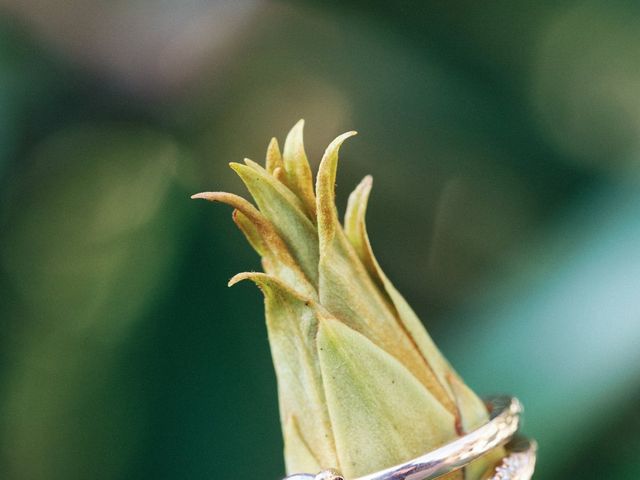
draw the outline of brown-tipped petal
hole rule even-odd
[[[248,165],[234,163],[230,166],[238,174],[245,184],[253,197],[261,212],[274,226],[279,234],[288,246],[293,256],[297,261],[307,277],[313,284],[317,284],[318,253],[316,228],[305,214],[291,200],[291,193],[288,189],[255,163],[252,162]]]
[[[252,204],[242,197],[237,195],[225,192],[202,192],[197,194],[192,195],[190,199],[202,199],[213,202],[219,202],[227,204],[244,213],[248,217],[253,220],[261,218],[264,218],[258,210]]]
[[[208,196],[216,192],[199,192],[201,193],[194,194],[189,197],[192,199],[202,199],[209,200]]]
[[[305,206],[305,210],[311,218],[315,218],[315,210],[316,206],[313,188],[313,182],[311,169],[304,149],[303,136],[304,120],[300,119],[287,135],[284,146],[283,159],[286,183],[289,187],[300,199]]]
[[[357,134],[354,130],[343,134],[334,139],[326,149],[320,164],[316,182],[317,205],[316,207],[318,222],[318,231],[320,243],[320,248],[331,241],[333,237],[335,228],[338,223],[338,219],[337,210],[335,204],[335,184],[339,150],[343,142],[348,138]]]

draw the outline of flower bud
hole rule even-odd
[[[266,168],[248,159],[243,164],[231,163],[231,168],[241,177],[257,206],[231,193],[205,192],[193,196],[234,206],[233,220],[262,259],[264,273],[249,272],[236,275],[229,285],[245,279],[252,280],[264,293],[267,329],[277,379],[286,468],[289,474],[301,472],[315,473],[334,468],[349,480],[417,457],[477,428],[489,419],[484,403],[467,387],[438,350],[415,313],[385,275],[374,256],[366,230],[365,217],[372,178],[367,175],[350,196],[343,226],[339,221],[335,201],[335,183],[339,148],[355,131],[340,135],[326,148],[314,185],[303,142],[303,120],[289,132],[282,155],[274,138],[267,151]],[[500,448],[462,470],[442,478],[480,480],[504,453]]]

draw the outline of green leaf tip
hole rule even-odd
[[[356,134],[355,130],[340,135],[325,149],[315,181],[304,147],[302,119],[288,132],[282,152],[275,137],[268,145],[264,166],[246,158],[243,163],[230,163],[254,199],[255,205],[239,196],[222,192],[202,192],[191,197],[226,203],[234,208],[232,219],[261,258],[264,272],[243,272],[230,279],[229,287],[247,279],[253,281],[264,294],[266,324],[277,381],[287,473],[312,472],[335,467],[348,478],[363,475],[407,460],[454,439],[488,420],[486,408],[476,394],[466,386],[433,342],[418,317],[385,274],[373,253],[367,232],[365,218],[373,181],[367,174],[350,196],[342,224],[334,200],[340,148],[346,139]],[[481,480],[504,453],[500,447],[461,471],[442,477],[446,480]]]

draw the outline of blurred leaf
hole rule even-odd
[[[137,389],[130,384],[133,371],[123,375],[122,351],[134,326],[161,286],[166,285],[182,232],[190,217],[184,215],[186,195],[181,202],[175,200],[177,167],[185,158],[171,139],[135,125],[79,128],[55,135],[37,148],[27,171],[4,200],[7,209],[3,218],[1,260],[11,286],[18,293],[26,311],[23,318],[11,318],[11,322],[20,324],[18,341],[11,346],[9,378],[3,390],[2,443],[10,445],[5,473],[11,479],[115,478],[133,454],[146,419],[138,413]]]

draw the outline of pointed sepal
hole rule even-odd
[[[310,218],[315,218],[315,196],[313,188],[313,182],[311,169],[305,151],[303,138],[304,120],[300,119],[290,131],[285,140],[283,156],[284,170],[285,181],[289,187],[301,200],[305,207],[305,210]]]

